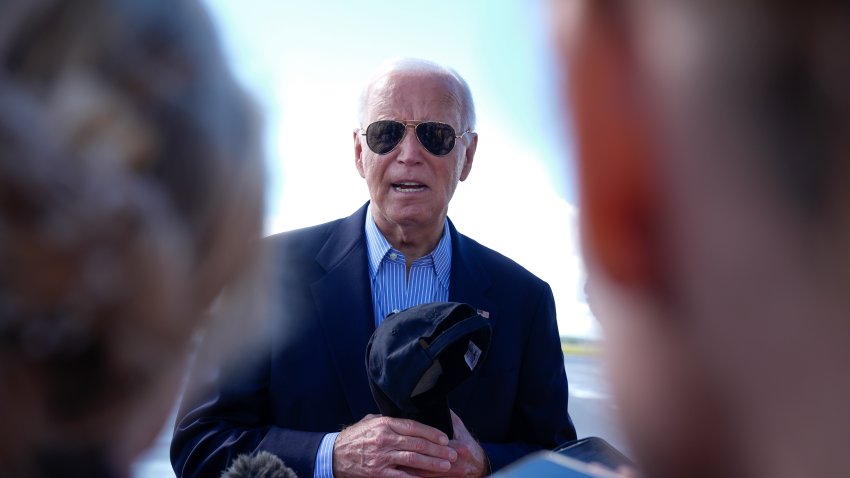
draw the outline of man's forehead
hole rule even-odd
[[[409,115],[423,116],[434,115],[448,115],[459,118],[461,114],[462,104],[456,83],[450,77],[430,72],[392,72],[374,81],[370,90],[368,105],[371,117],[386,116]],[[407,117],[398,119],[436,119],[434,118],[420,118]]]

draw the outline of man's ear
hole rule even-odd
[[[562,38],[560,44],[567,58],[569,94],[567,107],[572,110],[578,147],[578,171],[580,187],[581,226],[585,251],[611,280],[622,285],[644,288],[657,286],[662,268],[656,258],[658,249],[655,219],[660,211],[652,179],[657,166],[649,135],[652,118],[639,96],[640,79],[621,11],[608,2],[586,1],[571,26],[568,38]]]
[[[473,133],[469,133],[471,138],[470,141],[470,145],[466,148],[463,167],[462,165],[461,173],[459,177],[460,181],[465,181],[469,174],[471,170],[475,153],[477,148],[478,137],[477,133],[471,132]]]
[[[365,178],[365,171],[363,165],[363,161],[362,156],[363,150],[361,136],[359,128],[355,128],[353,132],[355,163],[358,172],[362,178]]]

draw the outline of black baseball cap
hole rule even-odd
[[[401,418],[409,418],[439,429],[452,438],[453,432],[447,394],[475,372],[485,360],[491,337],[490,322],[468,304],[452,302],[435,302],[420,305],[389,315],[373,333],[366,350],[366,366],[373,397],[382,415]]]

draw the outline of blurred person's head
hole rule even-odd
[[[0,3],[0,332],[0,471],[3,476],[90,476],[123,474],[132,458],[149,443],[162,426],[179,388],[188,341],[223,285],[244,273],[260,233],[262,210],[262,174],[252,110],[226,68],[207,15],[195,0],[8,0]]]
[[[797,2],[718,0],[567,0],[558,3],[560,41],[566,61],[569,104],[578,141],[583,241],[589,272],[589,299],[606,332],[614,384],[628,436],[649,477],[710,476],[838,476],[846,474],[846,451],[850,445],[850,189],[850,6],[846,1]]]
[[[450,201],[459,182],[468,178],[477,145],[474,107],[468,84],[453,70],[424,60],[406,59],[391,62],[383,66],[362,93],[359,118],[361,126],[354,131],[355,164],[359,173],[367,181],[374,218],[380,228],[409,227],[442,228]],[[422,122],[434,122],[438,124],[418,124]],[[386,120],[397,122],[389,125]]]

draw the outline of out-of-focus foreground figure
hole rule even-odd
[[[125,476],[134,457],[160,430],[177,393],[190,336],[204,320],[204,312],[221,288],[233,279],[245,276],[262,228],[262,175],[253,112],[227,71],[206,14],[195,0],[6,0],[0,3],[0,368],[0,476]]]
[[[578,139],[583,238],[590,279],[589,298],[606,332],[614,385],[632,446],[648,477],[757,477],[847,476],[850,445],[850,104],[850,5],[846,1],[564,0],[558,3],[560,41],[567,68],[569,103]]]

